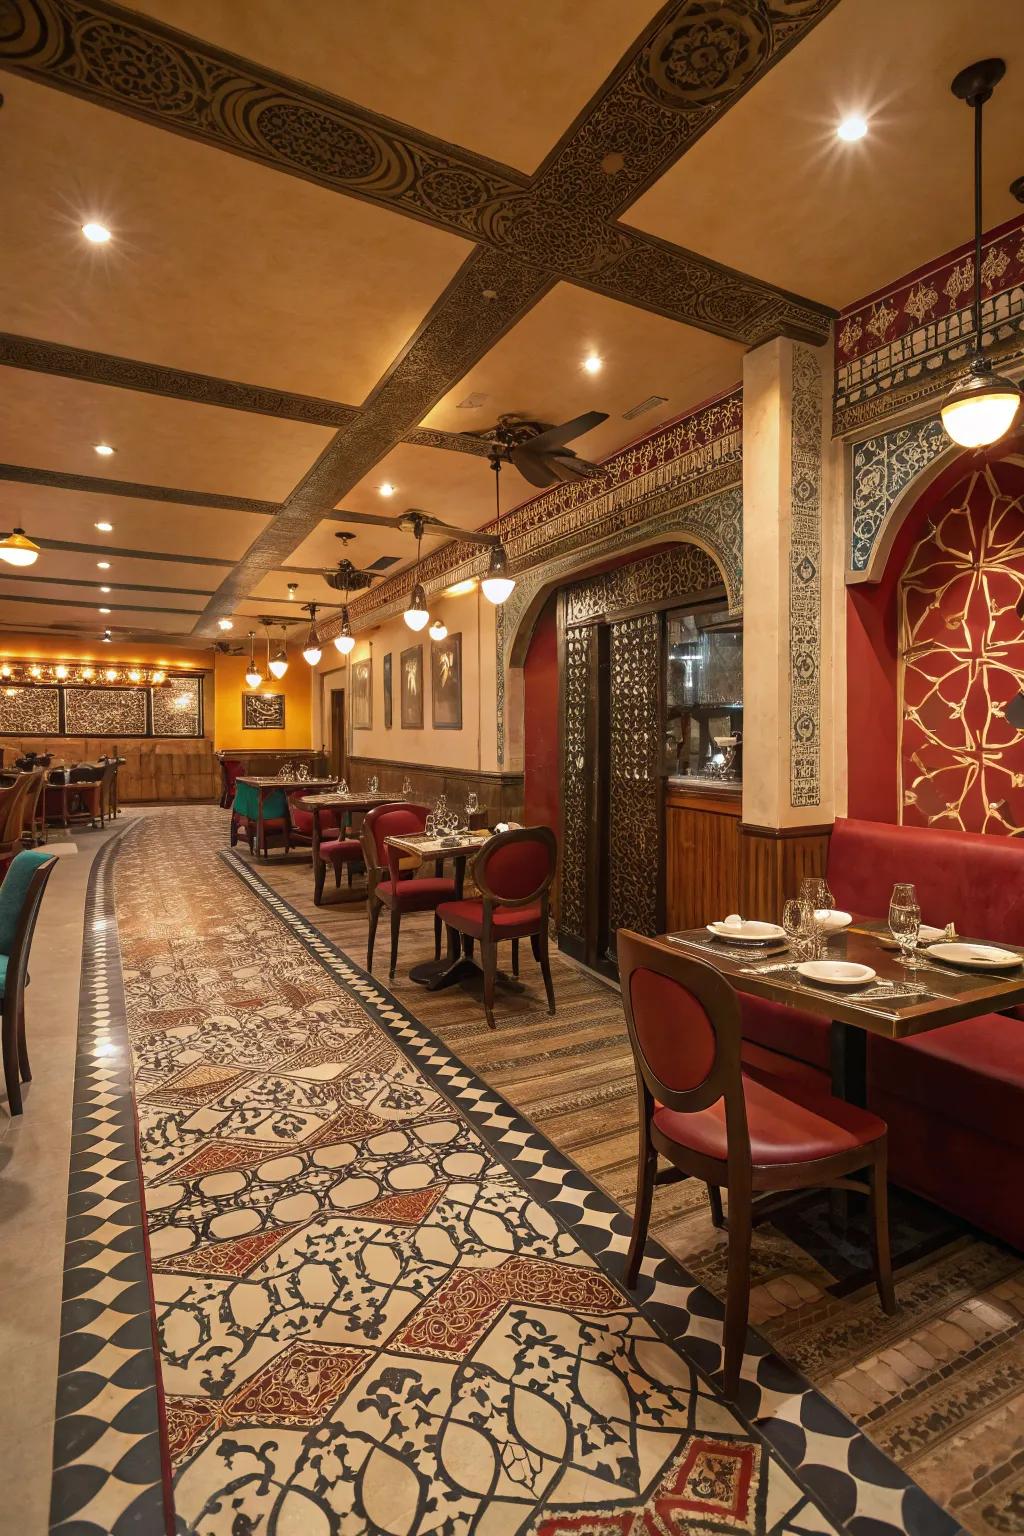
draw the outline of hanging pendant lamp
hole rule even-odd
[[[950,86],[954,95],[971,107],[974,113],[974,284],[973,315],[975,334],[975,354],[967,376],[956,383],[943,402],[941,412],[943,427],[955,443],[968,448],[987,446],[1001,439],[1012,425],[1020,409],[1022,393],[1015,382],[996,373],[984,357],[981,308],[982,222],[982,111],[1005,72],[1005,63],[1000,59],[985,59],[959,72]]]
[[[310,623],[303,655],[304,660],[312,667],[318,664],[322,655],[322,650],[318,642],[315,627],[315,621],[317,605],[314,601],[304,606],[310,617]]]
[[[342,627],[334,642],[336,648],[343,656],[350,654],[356,643],[351,628],[348,608],[346,603],[342,610]]]
[[[245,676],[245,681],[250,689],[256,689],[263,683],[263,676],[255,664],[254,649],[255,631],[249,631],[248,636],[250,640],[250,653],[248,670]]]
[[[500,539],[500,520],[501,514],[500,491],[500,478],[502,463],[499,451],[495,451],[491,458],[491,467],[495,474],[496,512],[496,528],[500,541],[491,548],[487,573],[482,580],[481,587],[485,597],[496,606],[503,604],[515,588],[516,582],[508,573],[508,562],[506,553]]]
[[[414,632],[421,632],[429,622],[430,617],[422,584],[417,580],[412,589],[408,606],[403,615],[406,625]],[[420,555],[423,526],[418,518],[415,524],[417,543],[416,566],[417,573],[420,565]]]
[[[22,528],[14,528],[12,532],[0,538],[0,559],[13,566],[26,567],[35,563],[40,553],[40,547],[27,537]]]

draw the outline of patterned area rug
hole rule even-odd
[[[752,1336],[738,1412],[717,1396],[721,1307],[653,1244],[635,1299],[618,1286],[629,1226],[621,1210],[383,990],[232,858],[222,859],[223,817],[198,807],[140,820],[103,851],[95,869],[87,916],[52,1528],[77,1536],[172,1528],[202,1536],[323,1536],[333,1532],[628,1533],[710,1531],[774,1534],[952,1532],[956,1526],[826,1402]],[[137,1197],[131,1085],[137,1110],[146,1229]]]
[[[1003,1536],[1024,1530],[1024,1260],[930,1205],[893,1190],[891,1212],[900,1312],[892,1320],[882,1316],[867,1271],[866,1231],[854,1221],[844,1243],[836,1240],[824,1199],[801,1202],[755,1233],[752,1319],[769,1340],[975,1536]],[[557,1021],[548,1018],[537,968],[526,953],[521,970],[522,991],[499,989],[496,1033],[485,1028],[479,993],[472,988],[430,993],[408,980],[409,966],[433,952],[430,920],[416,917],[404,921],[398,974],[389,986],[398,999],[628,1210],[632,1207],[636,1160],[635,1085],[618,993],[581,969],[556,957]],[[724,1296],[724,1239],[711,1225],[702,1187],[686,1182],[657,1191],[652,1228],[668,1249],[712,1291]],[[260,874],[347,953],[365,960],[366,914],[364,904],[313,906],[309,862],[259,862]],[[386,979],[387,947],[379,949],[373,973]]]

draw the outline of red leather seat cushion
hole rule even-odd
[[[376,887],[376,894],[388,905],[401,911],[430,910],[442,903],[452,900],[456,894],[454,880],[447,878],[433,877],[398,881],[397,887],[390,881],[379,881]]]
[[[496,937],[504,939],[529,936],[540,931],[541,921],[541,908],[539,903],[534,906],[513,908],[507,907],[496,907],[493,912],[493,927]],[[480,900],[456,900],[448,902],[438,910],[438,914],[446,924],[472,937],[481,937],[483,926],[483,906]]]
[[[955,1122],[1015,1147],[1024,1148],[1024,1019],[1000,1014],[987,1014],[899,1041],[869,1039],[869,1090],[909,1101],[947,1121]]]
[[[320,842],[319,851],[322,858],[337,863],[359,860],[362,858],[362,845],[357,839],[335,839]]]
[[[795,1078],[761,1077],[744,1072],[743,1081],[753,1164],[758,1165],[811,1162],[865,1147],[886,1133],[885,1123],[868,1111],[849,1104]],[[699,1154],[724,1161],[728,1154],[724,1099],[709,1108],[689,1115],[659,1106],[653,1116],[654,1125],[664,1136]]]
[[[312,837],[313,831],[313,813],[298,808],[293,801],[290,808],[290,817],[293,829],[304,836]],[[330,813],[321,812],[320,821],[321,836],[329,836],[338,832],[339,824],[336,817],[332,818]]]
[[[784,1005],[744,994],[739,994],[741,1013],[741,1028],[744,1038],[826,1071],[830,1069],[830,1038],[828,1021]]]

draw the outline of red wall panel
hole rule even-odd
[[[524,749],[524,791],[526,824],[546,824],[558,831],[559,799],[559,691],[556,612],[557,594],[552,593],[538,618],[524,664],[524,706],[525,726]]]

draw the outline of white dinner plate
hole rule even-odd
[[[815,919],[818,926],[825,933],[836,933],[848,927],[852,922],[852,914],[834,909],[815,909]]]
[[[741,943],[760,943],[785,939],[785,930],[776,924],[752,920],[748,920],[739,925],[730,925],[720,922],[706,924],[708,931],[718,938]]]
[[[868,966],[853,962],[824,960],[802,962],[796,966],[797,972],[809,980],[844,987],[851,987],[864,985],[876,979],[876,972]]]
[[[926,953],[931,957],[958,967],[977,970],[1003,969],[1021,965],[1022,957],[1014,952],[993,946],[967,943],[943,942],[927,946]]]

